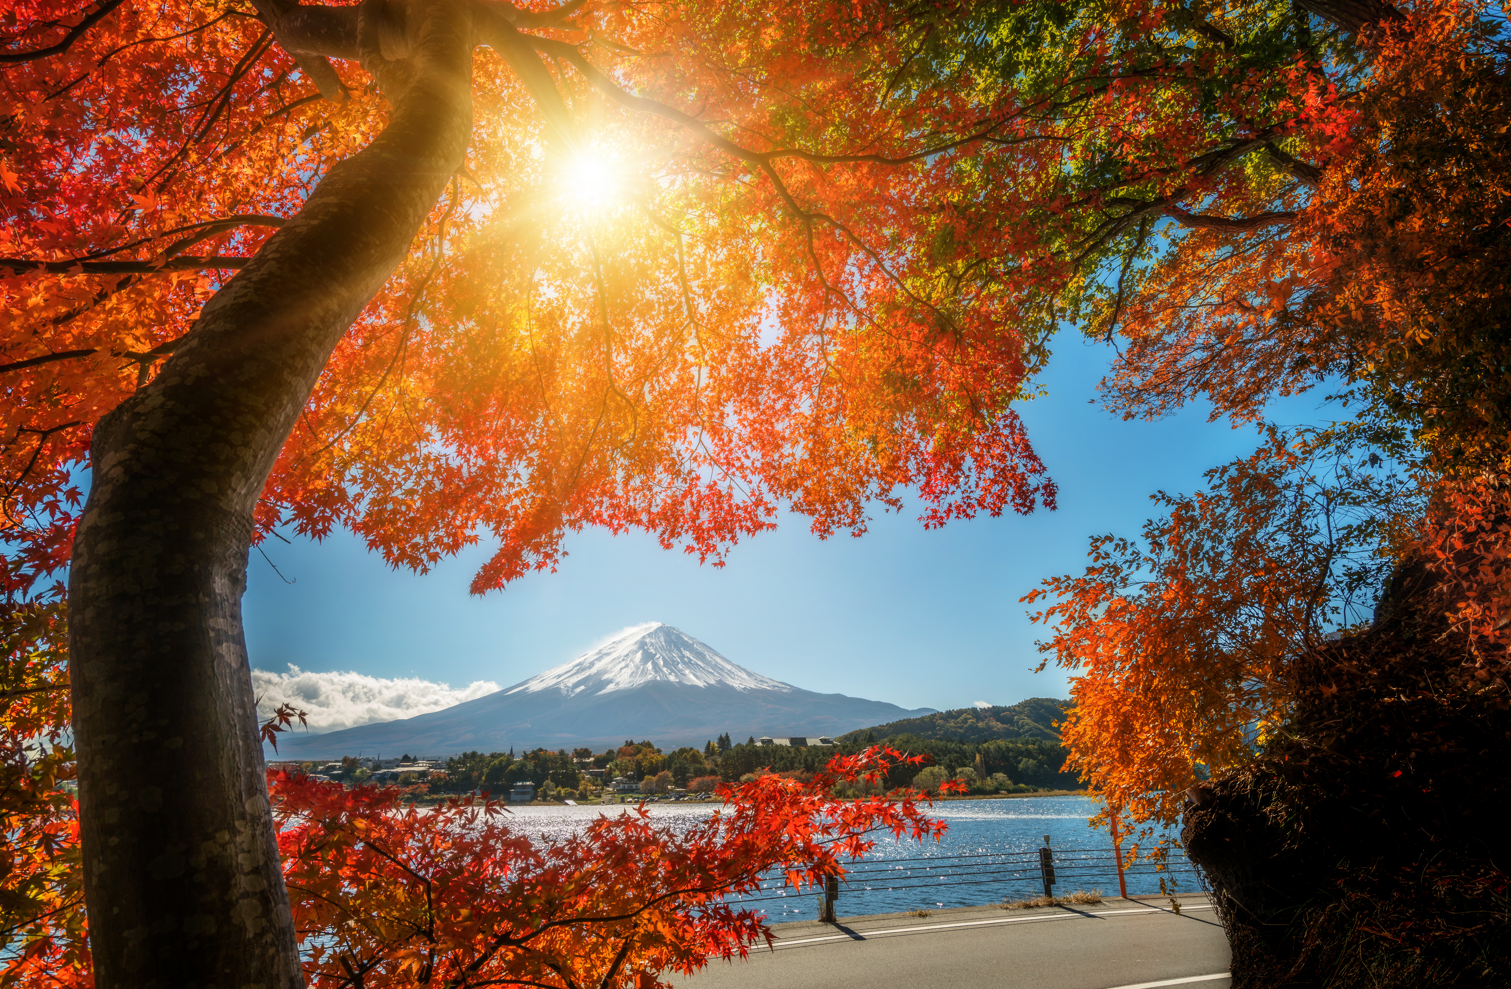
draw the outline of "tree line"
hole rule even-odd
[[[889,771],[884,784],[891,788],[909,787],[926,766],[940,766],[951,779],[967,768],[977,780],[986,781],[997,775],[1006,779],[990,790],[1078,789],[1076,775],[1061,770],[1069,754],[1062,745],[1044,740],[1007,739],[967,742],[924,738],[907,734],[877,739],[873,734],[832,746],[760,745],[754,739],[732,744],[726,735],[702,748],[681,747],[666,753],[650,741],[628,742],[620,748],[594,753],[589,749],[561,750],[535,749],[516,756],[511,752],[467,752],[447,759],[443,781],[431,784],[431,792],[461,793],[486,789],[500,790],[523,782],[577,791],[585,781],[584,769],[600,769],[604,783],[618,775],[637,781],[666,772],[674,786],[685,789],[694,779],[713,777],[731,784],[763,771],[816,774],[837,754],[855,755],[876,744],[927,757],[927,763],[898,765]],[[985,792],[989,784],[977,784],[976,791]]]

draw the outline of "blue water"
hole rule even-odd
[[[1098,809],[1092,799],[1076,796],[1048,797],[948,801],[935,804],[930,815],[944,820],[949,827],[940,842],[895,841],[886,834],[863,860],[850,865],[837,902],[837,913],[848,916],[987,904],[1043,895],[1038,849],[1047,842],[1053,850],[1057,883],[1053,892],[1061,895],[1078,890],[1099,890],[1105,897],[1118,895],[1118,883],[1108,831],[1090,829],[1087,821]],[[599,807],[515,807],[513,824],[535,840],[550,841],[578,828],[602,812]],[[1148,864],[1137,865],[1125,876],[1129,896],[1160,895],[1164,889],[1186,892],[1200,889],[1200,881],[1179,854],[1171,862],[1172,871],[1158,873]],[[814,918],[818,899],[813,891],[796,892],[774,880],[760,893],[743,901],[776,921]],[[718,805],[652,804],[650,814],[673,827],[702,818]]]

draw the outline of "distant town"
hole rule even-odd
[[[448,757],[409,753],[393,756],[359,754],[328,761],[272,761],[269,768],[306,774],[350,786],[380,785],[404,787],[417,800],[480,792],[513,803],[599,804],[647,800],[711,801],[720,783],[748,780],[767,772],[808,783],[836,752],[856,752],[872,744],[886,744],[903,751],[930,756],[930,765],[895,767],[882,784],[838,784],[835,796],[856,797],[905,785],[931,792],[950,779],[961,780],[973,795],[1013,794],[1077,788],[1077,778],[1060,770],[1066,756],[1052,730],[1031,731],[1019,709],[1038,714],[1040,708],[1056,710],[1061,702],[1035,700],[1008,708],[964,709],[909,720],[905,732],[891,733],[892,724],[855,732],[837,739],[826,736],[753,736],[736,743],[727,732],[699,747],[685,746],[666,751],[650,740],[630,741],[613,750],[535,748],[525,752],[466,752]],[[979,737],[985,733],[1012,737]]]

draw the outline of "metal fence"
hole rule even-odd
[[[1115,895],[1126,889],[1129,897],[1205,888],[1200,871],[1179,848],[1172,848],[1162,864],[1143,858],[1125,864],[1120,877],[1117,854],[1110,848],[1051,849],[1047,846],[1033,850],[997,853],[977,853],[904,858],[864,859],[846,867],[846,874],[836,882],[831,879],[824,894],[812,888],[793,890],[779,873],[768,877],[757,892],[738,898],[739,905],[784,904],[786,914],[818,895],[820,919],[832,919],[836,913],[856,915],[904,910],[911,901],[937,902],[936,893],[958,905],[979,905],[1094,889]]]

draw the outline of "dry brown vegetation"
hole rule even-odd
[[[998,905],[1004,909],[1024,909],[1038,907],[1052,907],[1072,905],[1094,905],[1104,902],[1100,889],[1087,891],[1079,890],[1062,896],[1041,896],[1029,899],[1012,901],[1004,901]]]

